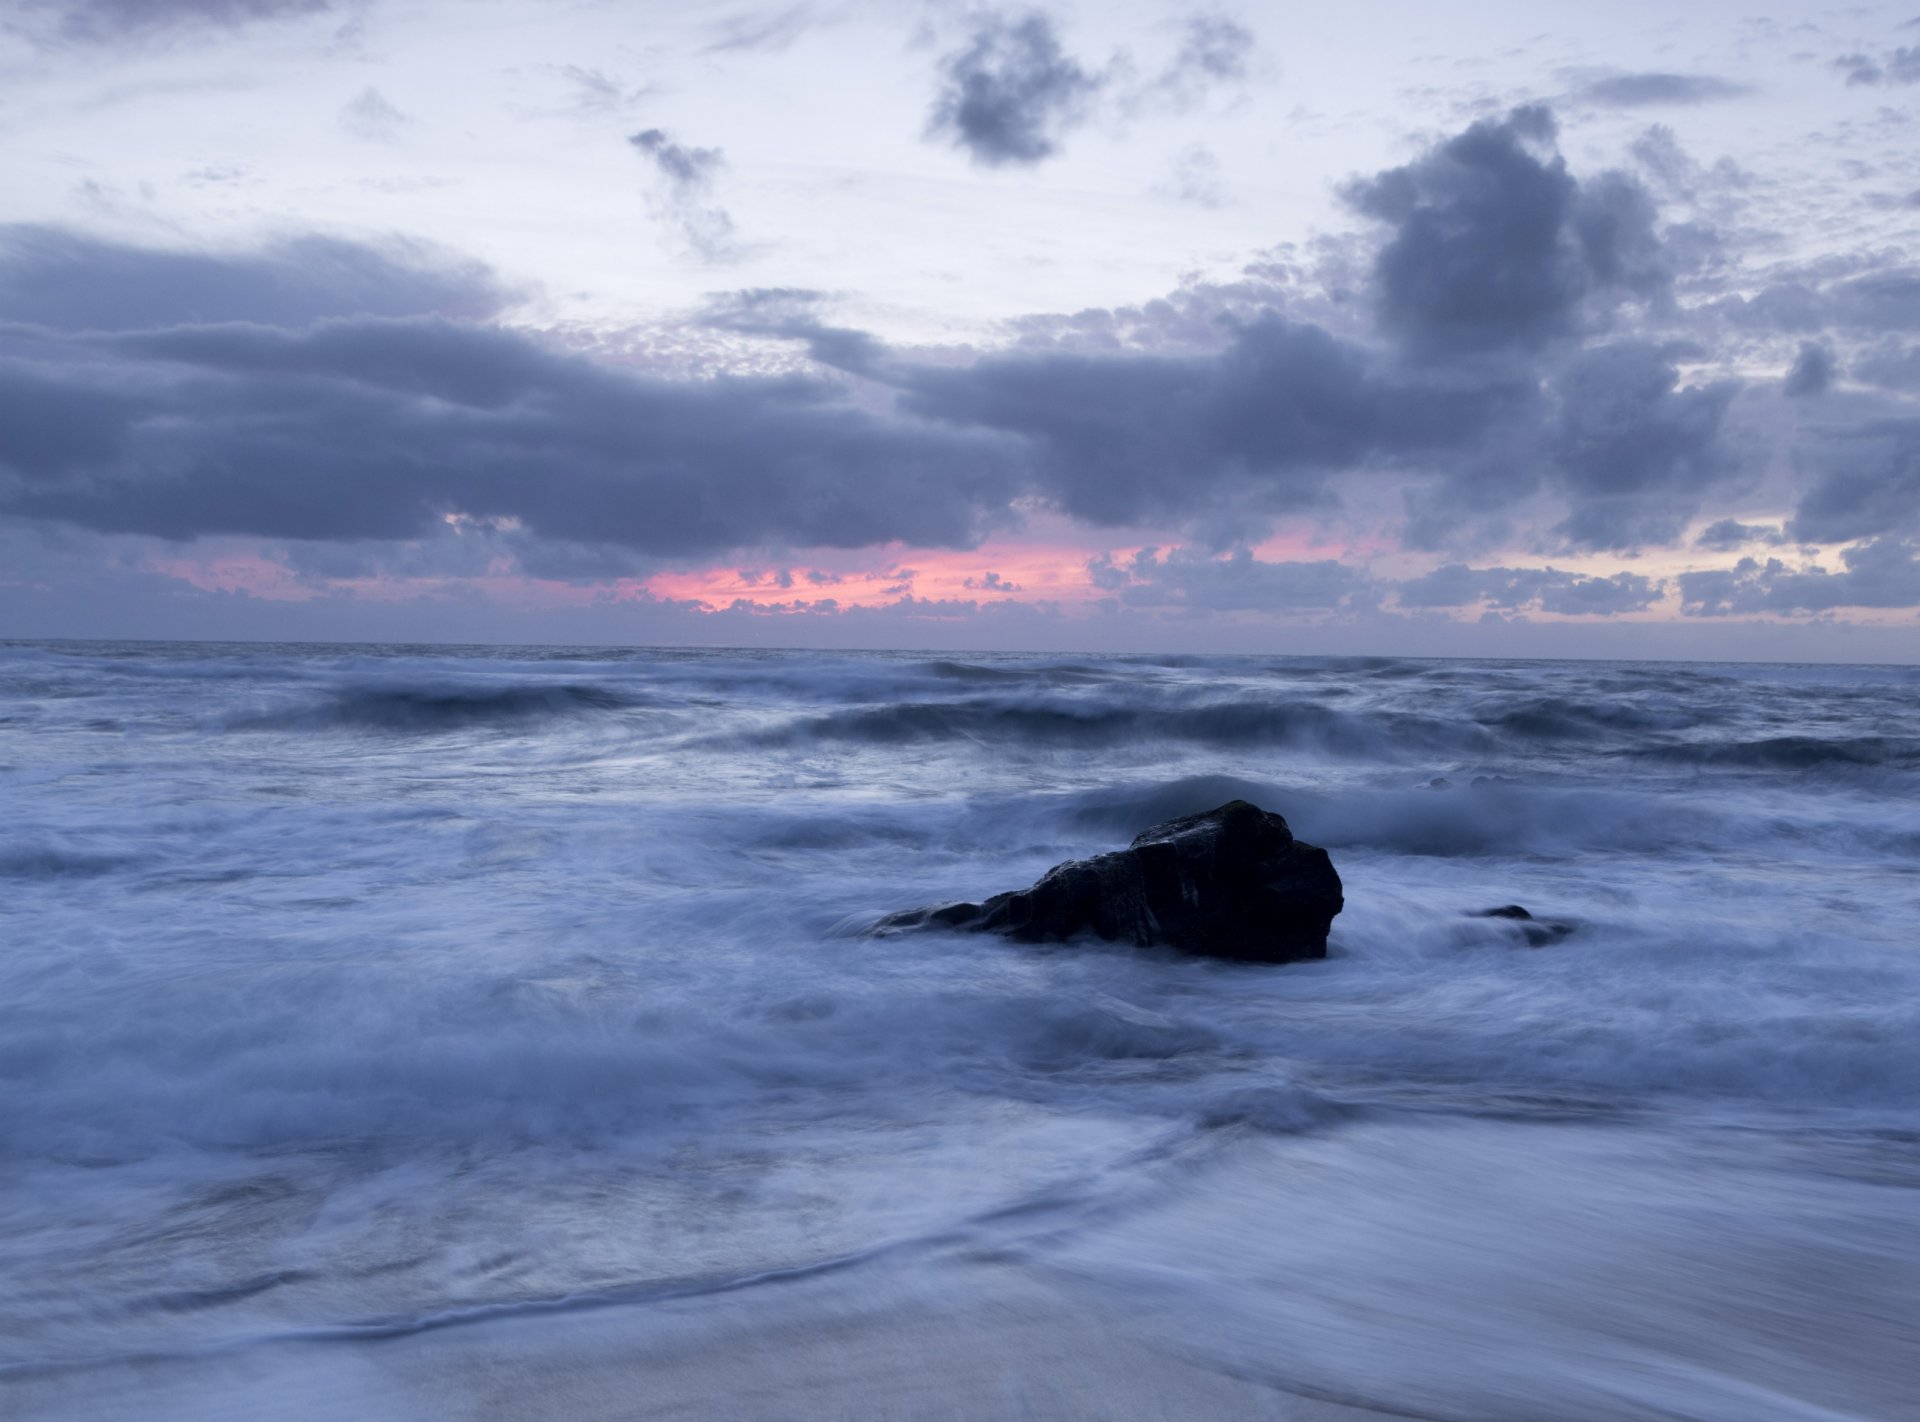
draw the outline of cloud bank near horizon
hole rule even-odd
[[[264,601],[445,597],[449,588],[751,615],[1136,616],[1145,626],[1241,619],[1834,619],[1912,623],[1920,596],[1920,270],[1896,250],[1744,268],[1732,176],[1695,163],[1657,126],[1615,167],[1575,169],[1552,110],[1536,103],[1468,123],[1402,162],[1341,185],[1355,229],[1301,257],[1254,259],[1234,282],[1196,282],[1137,308],[1020,317],[1000,346],[921,348],[831,320],[834,300],[794,289],[720,295],[681,323],[688,339],[726,341],[727,372],[673,379],[563,332],[525,325],[524,287],[476,260],[432,244],[297,234],[242,251],[141,246],[47,223],[0,227],[0,523],[18,571],[5,585],[41,596],[94,552],[122,571]],[[1033,167],[1050,158],[1106,84],[1131,83],[1135,112],[1187,104],[1246,75],[1253,34],[1225,16],[1192,21],[1174,60],[1148,83],[1072,59],[1044,13],[990,16],[945,59],[931,132],[987,167]],[[628,139],[659,183],[655,211],[708,259],[732,242],[733,219],[713,198],[723,157],[653,126]],[[1723,101],[1736,91],[1710,76],[1635,71],[1588,80],[1585,101],[1617,107]],[[237,24],[325,6],[179,7],[178,23]],[[1001,571],[1044,547],[1056,572]],[[119,12],[104,8],[85,37],[105,43]]]

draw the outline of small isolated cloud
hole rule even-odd
[[[369,87],[340,110],[339,118],[342,128],[354,137],[373,142],[392,142],[413,121],[375,88]]]
[[[628,141],[653,163],[662,183],[654,205],[655,216],[675,228],[693,250],[711,261],[733,254],[734,223],[729,213],[714,200],[715,177],[726,166],[722,149],[685,146],[675,141],[663,130],[654,128],[632,135]]]
[[[603,70],[572,64],[550,66],[550,71],[572,90],[571,112],[584,115],[616,113],[645,97],[651,91],[648,85],[629,85]]]
[[[1016,593],[1022,590],[1021,585],[1005,578],[996,571],[986,571],[978,577],[969,576],[963,580],[963,587],[968,590],[1006,594]]]
[[[1752,92],[1750,86],[1712,75],[1662,72],[1611,73],[1591,79],[1574,90],[1571,97],[1604,107],[1625,108],[1657,106],[1689,106],[1741,97]]]
[[[1845,75],[1848,86],[1907,85],[1920,83],[1920,47],[1900,47],[1882,56],[1854,53],[1838,57],[1832,62],[1834,67]]]
[[[1252,71],[1256,47],[1254,32],[1238,21],[1223,15],[1197,15],[1189,18],[1184,26],[1181,46],[1163,70],[1126,99],[1126,108],[1137,111],[1156,107],[1182,111],[1195,107],[1217,90],[1243,85]]]
[[[1815,342],[1803,342],[1800,347],[1797,357],[1783,384],[1783,393],[1789,397],[1800,398],[1823,394],[1830,388],[1836,373],[1835,359],[1830,349]]]
[[[713,23],[709,31],[711,38],[701,51],[704,55],[735,52],[781,52],[819,21],[813,4],[798,3],[781,6],[755,5]]]
[[[1353,207],[1392,229],[1375,262],[1376,301],[1383,324],[1425,356],[1441,359],[1508,348],[1529,348],[1576,332],[1592,311],[1625,298],[1660,299],[1672,280],[1655,231],[1655,203],[1643,187],[1623,173],[1609,172],[1583,182],[1575,179],[1556,149],[1557,126],[1547,108],[1524,106],[1500,120],[1483,120],[1404,166],[1349,184],[1344,195]]]
[[[1056,154],[1063,136],[1085,120],[1087,107],[1106,81],[1066,54],[1049,17],[1037,12],[1018,17],[987,16],[975,29],[965,46],[948,54],[941,62],[943,84],[928,122],[928,137],[943,139],[966,150],[974,163],[984,166],[1033,166]]]

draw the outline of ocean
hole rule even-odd
[[[1920,1415],[1920,668],[1661,663],[21,642],[0,645],[0,1414],[13,1418],[1211,1417],[1908,1422]],[[1330,851],[1347,895],[1324,961],[1252,967],[1101,945],[1037,948],[953,933],[863,937],[884,912],[1025,886],[1057,861],[1117,848],[1150,824],[1242,797]],[[1575,928],[1546,947],[1475,911],[1511,902]]]

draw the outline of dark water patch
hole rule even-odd
[[[1074,686],[1107,684],[1117,679],[1114,672],[1074,663],[1021,663],[998,665],[943,659],[926,664],[925,670],[932,676],[943,681],[986,686]]]
[[[428,734],[488,727],[521,727],[557,719],[613,713],[650,704],[645,697],[589,684],[519,685],[367,686],[338,690],[317,703],[228,717],[227,729],[272,731],[337,729],[405,734]]]
[[[0,879],[31,880],[84,879],[110,874],[136,862],[135,856],[60,848],[42,845],[0,846]]]
[[[1920,738],[1875,736],[1828,738],[1804,736],[1779,736],[1758,739],[1711,742],[1682,742],[1640,747],[1624,754],[1659,762],[1688,765],[1775,770],[1801,770],[1832,767],[1920,769]]]
[[[1659,710],[1621,700],[1543,697],[1477,715],[1477,723],[1508,735],[1537,740],[1582,742],[1612,738],[1623,732],[1669,732],[1698,724],[1704,712],[1682,713],[1670,707]]]

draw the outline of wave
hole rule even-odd
[[[336,729],[427,734],[492,726],[522,726],[556,719],[622,711],[650,704],[647,698],[593,684],[368,685],[337,690],[317,702],[229,716],[224,723],[228,730],[269,731]]]
[[[883,746],[970,741],[979,743],[1087,748],[1164,740],[1217,747],[1268,747],[1310,750],[1344,757],[1398,759],[1408,756],[1488,752],[1496,742],[1484,728],[1463,722],[1400,712],[1353,714],[1305,702],[1233,701],[1171,706],[1105,706],[985,700],[901,703],[807,716],[743,738],[752,745],[782,746],[811,741]]]
[[[1656,854],[1684,851],[1713,855],[1764,848],[1797,858],[1820,855],[1862,862],[1911,856],[1920,844],[1920,826],[1911,815],[1833,815],[1808,805],[1799,815],[1757,815],[1742,800],[1677,805],[1670,795],[1635,790],[1532,783],[1482,775],[1465,783],[1393,788],[1354,788],[1338,793],[1216,773],[1119,787],[1070,796],[1063,815],[1069,825],[1123,839],[1164,820],[1213,808],[1231,799],[1245,799],[1281,814],[1301,839],[1333,850],[1364,850],[1421,857],[1491,857],[1558,858],[1594,852]]]

